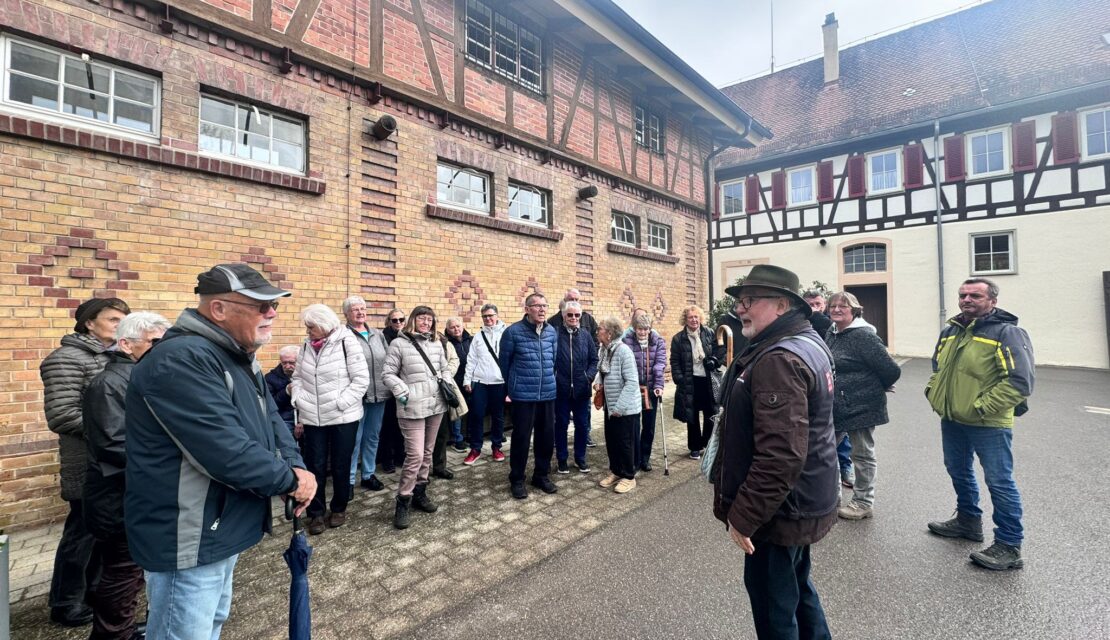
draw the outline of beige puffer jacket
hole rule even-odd
[[[390,344],[383,372],[383,380],[395,398],[408,397],[407,405],[397,401],[397,414],[399,419],[422,419],[447,411],[447,405],[440,392],[436,379],[407,334],[402,333]],[[418,335],[416,339],[441,378],[446,380],[452,376],[442,344],[439,340],[427,340]]]
[[[345,327],[341,326],[329,335],[318,353],[313,349],[307,339],[302,347],[295,372],[292,378],[292,404],[299,412],[299,420],[303,425],[328,426],[360,421],[363,415],[362,399],[370,382],[368,369],[362,347],[356,337]]]

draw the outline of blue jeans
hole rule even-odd
[[[491,431],[490,436],[491,444],[494,449],[500,449],[504,441],[504,430],[505,384],[488,385],[475,381],[472,385],[472,403],[469,407],[468,420],[470,448],[478,451],[482,450],[484,423],[484,419],[487,414],[491,417]]]
[[[745,557],[744,581],[751,605],[757,637],[761,639],[791,639],[831,640],[831,635],[818,594],[810,578],[810,546],[781,546],[765,541],[756,541],[754,553]]]
[[[450,427],[450,433],[451,443],[456,444],[465,442],[462,433],[462,418],[459,418],[451,422]]]
[[[970,426],[942,419],[942,442],[944,461],[957,496],[957,511],[972,517],[982,517],[982,511],[979,506],[979,490],[973,467],[974,455],[978,456],[991,497],[993,508],[994,535],[996,541],[1013,546],[1021,546],[1023,539],[1023,530],[1021,520],[1023,513],[1021,498],[1013,478],[1012,429],[1004,428]]]
[[[650,457],[655,435],[655,420],[660,400],[658,396],[654,396],[654,389],[649,389],[652,407],[650,410],[642,409],[640,417],[641,426],[639,430],[639,434],[634,443],[634,462],[637,469],[650,460]]]
[[[843,437],[838,444],[837,449],[837,454],[841,471],[850,471],[852,468],[851,454],[852,450],[852,445],[846,434],[841,434]]]
[[[578,398],[562,397],[557,397],[555,405],[554,441],[556,457],[559,462],[566,462],[568,458],[567,436],[568,428],[572,414],[574,422],[574,459],[576,463],[586,461],[586,444],[589,431],[591,396],[587,393]]]
[[[367,479],[376,472],[376,459],[386,402],[363,402],[364,415],[357,429],[350,471],[350,484],[355,485],[359,478],[358,467],[361,458],[361,478]]]
[[[232,597],[233,572],[238,558],[237,554],[224,560],[187,569],[163,572],[146,572],[147,594],[149,606],[146,637],[150,640],[215,640],[219,638],[223,624],[229,615]]]

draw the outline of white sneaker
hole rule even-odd
[[[603,488],[609,488],[618,483],[622,479],[614,473],[610,473],[603,479],[598,484]]]
[[[617,482],[614,490],[616,493],[623,494],[632,490],[636,485],[636,479],[628,479],[622,478]]]

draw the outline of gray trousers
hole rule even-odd
[[[869,507],[873,507],[875,491],[875,481],[877,470],[877,461],[875,451],[874,431],[876,427],[871,427],[846,432],[852,448],[851,455],[855,475],[853,493],[851,500]],[[836,439],[838,443],[845,434],[841,432],[836,434]]]

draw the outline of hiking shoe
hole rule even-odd
[[[438,507],[427,495],[427,484],[422,483],[415,486],[411,504],[412,508],[428,513],[433,513],[437,511]]]
[[[396,498],[396,505],[393,524],[396,529],[407,529],[410,525],[410,510],[412,502],[412,496],[404,496],[398,495]]]
[[[464,465],[472,465],[480,458],[481,454],[480,450],[476,449],[471,449],[469,454],[466,457],[463,462]]]
[[[501,462],[505,461],[506,457],[499,447],[492,450],[492,457],[493,461],[497,462]]]
[[[937,521],[928,523],[929,531],[939,536],[954,538],[963,538],[981,543],[984,539],[982,528],[982,521],[980,517],[968,516],[957,511],[954,518],[946,521]]]
[[[622,479],[614,473],[609,473],[606,477],[599,482],[599,486],[603,488],[609,488],[613,486],[618,483]]]
[[[512,497],[515,499],[524,499],[528,497],[528,492],[522,481],[511,482],[510,490]]]
[[[587,473],[591,471],[591,469],[586,460],[577,460],[575,464],[581,473]]]
[[[616,484],[614,490],[617,493],[622,494],[631,491],[636,485],[636,479],[621,478]]]
[[[555,484],[547,477],[541,477],[537,478],[533,478],[531,482],[532,486],[539,488],[544,492],[548,494],[552,494],[557,493],[558,490]]]
[[[593,441],[591,437],[587,436],[586,442],[585,446],[589,448],[593,448],[597,446],[595,442]]]
[[[695,460],[699,459],[703,456],[702,455],[700,450],[691,450],[689,456],[691,459],[695,459]]]
[[[383,484],[373,473],[368,479],[363,479],[361,482],[362,487],[371,491],[379,491],[385,488]]]
[[[873,517],[873,508],[865,504],[853,500],[845,505],[838,508],[838,516],[843,519],[850,520],[860,520]]]
[[[1009,545],[996,541],[991,546],[985,549],[971,553],[969,557],[975,564],[988,569],[999,571],[1023,568],[1020,547]]]
[[[569,467],[567,461],[563,460],[558,462],[557,472],[560,474],[569,474]]]
[[[324,532],[327,527],[324,517],[318,516],[310,519],[307,529],[310,535],[318,535]]]
[[[854,488],[854,470],[850,467],[841,470],[840,474],[841,476],[841,483],[843,487],[851,489]]]
[[[470,449],[462,442],[457,442],[452,445],[455,452],[464,453]]]
[[[329,528],[337,528],[345,524],[346,516],[345,512],[331,512],[326,519],[326,523]]]

